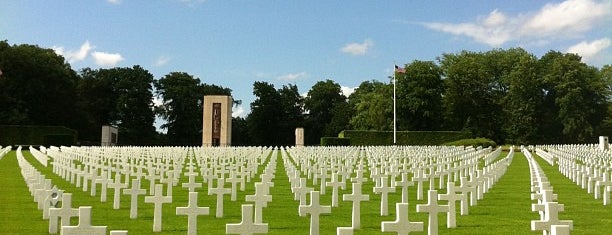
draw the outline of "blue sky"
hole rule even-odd
[[[297,84],[301,93],[306,93],[316,81],[331,79],[339,83],[347,93],[364,81],[374,79],[387,82],[394,64],[405,64],[415,60],[434,60],[443,53],[454,53],[462,50],[485,51],[495,48],[523,47],[539,57],[550,50],[581,54],[586,63],[598,67],[612,63],[612,0],[520,1],[497,0],[445,1],[331,1],[327,0],[287,1],[252,0],[248,1],[208,0],[67,0],[59,1],[27,0],[3,0],[0,9],[0,40],[7,40],[12,44],[35,44],[42,47],[53,48],[67,59],[75,70],[86,68],[130,67],[137,64],[147,69],[158,79],[170,72],[178,71],[190,73],[205,82],[231,88],[235,98],[243,101],[242,107],[235,108],[235,115],[246,115],[253,100],[252,85],[254,81],[267,81],[279,88],[288,83]]]

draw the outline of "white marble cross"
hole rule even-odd
[[[200,207],[197,205],[198,197],[198,192],[190,192],[189,195],[188,207],[176,207],[176,215],[188,215],[188,234],[193,235],[197,234],[197,216],[202,215],[209,215],[209,207]]]
[[[230,174],[229,178],[226,181],[231,184],[231,201],[236,201],[237,199],[237,184],[241,182],[241,179],[236,177],[236,175],[234,171],[231,171]]]
[[[253,218],[253,204],[242,204],[242,221],[237,224],[226,224],[226,234],[233,234],[248,235],[268,233],[268,224],[254,223]]]
[[[298,211],[300,216],[306,216],[307,214],[311,214],[310,229],[310,235],[319,235],[319,216],[322,214],[331,214],[331,206],[324,206],[320,205],[320,201],[319,199],[320,193],[317,191],[310,191],[310,205],[300,205]]]
[[[413,186],[414,186],[414,182],[409,180],[408,178],[408,174],[406,173],[401,173],[402,177],[401,181],[395,181],[395,184],[393,184],[397,187],[401,187],[402,197],[401,203],[408,203],[408,195],[409,197],[408,191],[408,187]]]
[[[332,173],[331,179],[330,182],[326,182],[326,186],[328,187],[332,187],[332,199],[331,206],[334,207],[338,207],[338,188],[345,189],[346,185],[346,182],[344,181],[338,181],[338,174],[336,173]]]
[[[92,207],[88,206],[89,207],[79,207],[79,222],[77,226],[62,226],[61,235],[81,235],[85,234],[92,235],[106,235],[106,231],[107,227],[105,226],[91,226],[91,215]]]
[[[388,211],[388,193],[392,193],[395,192],[395,187],[389,187],[387,183],[388,179],[387,176],[381,176],[380,179],[380,183],[378,187],[373,187],[373,192],[377,194],[381,194],[381,198],[380,209],[381,216],[386,216],[389,214]]]
[[[313,188],[311,188],[307,187],[307,180],[304,178],[300,178],[300,186],[296,188],[293,189],[295,195],[294,199],[299,199],[300,203],[299,205],[306,205],[306,196],[309,192],[313,190]]]
[[[425,177],[424,174],[423,170],[419,169],[417,169],[415,175],[413,175],[412,180],[413,182],[417,182],[417,200],[422,200],[423,198],[423,182],[427,181],[429,179],[426,175]]]
[[[102,202],[106,202],[107,200],[107,190],[108,184],[110,181],[108,177],[108,173],[106,171],[102,171],[102,172],[101,176],[96,179],[95,182],[96,184],[100,184],[101,186],[100,197],[100,201]],[[92,184],[92,190],[96,187],[95,184]]]
[[[120,203],[121,189],[127,188],[128,185],[122,182],[121,181],[121,176],[118,172],[115,176],[114,182],[112,182],[108,183],[108,187],[113,188],[114,190],[113,205],[113,209],[118,210],[116,209],[120,209]]]
[[[351,201],[353,202],[352,207],[352,228],[355,229],[360,229],[360,205],[362,201],[368,201],[369,199],[369,195],[366,195],[362,194],[361,185],[361,183],[352,183],[352,193],[350,194],[344,194],[343,197],[343,201]]]
[[[392,222],[381,222],[381,228],[382,232],[395,232],[399,235],[400,234],[409,234],[410,232],[414,232],[423,231],[424,227],[424,222],[413,222],[409,221],[409,203],[396,203],[396,220]]]
[[[171,197],[173,194],[173,186],[179,181],[174,178],[174,171],[172,170],[170,170],[166,172],[166,178],[160,180],[161,183],[163,183],[167,185],[167,191],[166,195]]]
[[[136,179],[132,179],[132,187],[129,189],[123,189],[123,194],[126,195],[131,195],[130,216],[131,219],[136,219],[137,217],[138,201],[138,195],[144,195],[146,194],[146,190],[140,188],[140,180]]]
[[[61,201],[61,206],[63,207],[57,208],[49,208],[49,234],[56,234],[58,229],[58,219],[61,219],[61,226],[70,226],[70,218],[79,216],[79,209],[72,208],[71,198],[72,194],[70,193],[63,193]]]
[[[455,186],[454,182],[447,182],[447,188],[446,186],[447,192],[444,194],[439,194],[438,196],[438,200],[443,200],[448,201],[448,204],[449,210],[447,213],[447,228],[455,228],[456,226],[456,201],[462,200],[461,201],[467,200],[467,198],[465,194],[457,194],[457,190],[456,192],[457,187]]]
[[[161,184],[156,184],[155,187],[155,192],[154,196],[145,196],[145,203],[150,203],[154,204],[154,211],[153,228],[153,232],[161,232],[162,228],[162,207],[163,203],[171,203],[172,201],[172,197],[167,196],[163,196],[163,185]]]
[[[194,192],[196,188],[200,188],[202,187],[202,183],[197,183],[195,182],[196,174],[189,174],[188,177],[188,183],[182,183],[182,187],[184,188],[188,188],[189,190],[189,192]]]
[[[546,202],[544,205],[544,211],[545,217],[543,220],[537,221],[531,220],[531,231],[543,231],[543,235],[546,232],[551,232],[551,225],[566,225],[570,227],[570,230],[573,229],[573,220],[559,220],[558,213],[564,209],[564,205],[556,202]]]
[[[256,204],[254,205],[255,211],[255,223],[262,223],[262,209],[263,207],[267,207],[267,203],[272,201],[272,195],[268,195],[268,187],[269,187],[266,183],[258,182],[256,183],[255,184],[255,195],[248,195],[245,197],[245,201],[249,202],[253,202]]]
[[[438,234],[438,213],[448,212],[450,206],[446,205],[438,205],[438,196],[436,190],[428,190],[428,204],[420,204],[416,206],[416,212],[426,212],[429,214],[428,223],[428,234],[433,235]]]
[[[224,188],[224,183],[225,183],[223,178],[219,178],[218,180],[217,178],[217,187],[215,188],[210,189],[209,193],[218,195],[217,196],[217,200],[216,207],[215,212],[216,210],[216,218],[222,218],[224,213],[223,214],[224,196],[226,194],[230,194],[232,189],[228,188]]]

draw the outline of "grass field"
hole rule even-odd
[[[469,208],[470,214],[465,216],[457,215],[457,228],[446,229],[446,215],[439,215],[439,234],[541,234],[530,230],[530,221],[538,219],[539,215],[531,211],[531,206],[529,182],[529,168],[526,160],[522,154],[515,153],[514,159],[506,173],[476,205]],[[14,150],[0,161],[0,178],[3,185],[0,189],[0,234],[47,234],[48,221],[43,219],[21,176]],[[144,197],[139,197],[138,219],[129,219],[129,197],[121,196],[121,209],[117,210],[112,209],[113,190],[109,189],[107,202],[101,203],[99,198],[100,186],[97,187],[98,195],[94,197],[53,174],[50,167],[41,166],[28,152],[24,151],[26,159],[57,186],[73,194],[73,207],[84,206],[93,206],[92,225],[107,225],[109,230],[128,230],[130,234],[152,234],[153,218],[153,205],[144,203]],[[538,161],[553,185],[555,194],[559,194],[559,203],[565,204],[565,212],[560,213],[560,218],[574,220],[574,229],[571,234],[600,234],[605,231],[612,231],[612,206],[602,206],[601,200],[596,200],[562,175],[553,167],[538,159]],[[280,155],[271,157],[260,167],[260,172],[272,157],[276,158],[276,176],[274,180],[274,187],[269,190],[274,199],[263,211],[263,221],[269,225],[269,234],[308,234],[310,217],[298,217],[298,201],[294,201]],[[210,215],[198,217],[198,231],[202,234],[225,234],[225,223],[239,223],[241,219],[240,205],[244,203],[245,195],[254,194],[253,183],[249,183],[244,192],[238,191],[238,200],[231,203],[229,194],[225,196],[224,211],[224,218],[215,218],[216,195],[207,196],[206,189],[200,189],[198,205],[210,207]],[[363,192],[370,195],[370,201],[362,203],[361,220],[362,228],[354,234],[381,234],[381,221],[395,221],[395,202],[400,201],[401,193],[399,189],[394,193],[389,194],[389,216],[380,217],[380,196],[372,192],[373,181],[369,180],[363,187]],[[187,216],[175,216],[175,207],[187,205],[188,192],[179,186],[173,189],[173,203],[163,205],[163,230],[160,234],[187,234]],[[332,214],[320,216],[320,234],[335,234],[337,227],[349,227],[351,223],[351,203],[340,200],[340,207],[332,208]],[[427,224],[427,214],[415,212],[416,204],[425,204],[425,200],[416,201],[416,187],[410,187],[410,221],[425,221],[425,231]],[[321,202],[325,205],[331,204],[331,188],[326,195],[321,195]],[[347,183],[347,188],[339,193],[351,193],[351,186]],[[145,180],[140,188],[149,189],[148,184]],[[182,177],[180,182],[186,182],[188,178]],[[72,223],[78,223],[75,218]],[[424,184],[426,191],[428,184]]]

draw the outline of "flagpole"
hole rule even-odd
[[[397,143],[397,136],[396,113],[396,66],[394,62],[393,73],[393,144],[396,145]]]

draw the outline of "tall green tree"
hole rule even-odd
[[[155,128],[153,124],[155,116],[153,110],[153,105],[152,101],[153,97],[152,89],[153,75],[143,68],[137,65],[130,67],[110,69],[114,75],[115,87],[117,93],[116,116],[116,123],[120,133],[119,144],[124,145],[151,145],[155,143]]]
[[[250,104],[251,112],[247,118],[247,123],[250,137],[252,138],[252,144],[260,146],[276,146],[281,145],[281,142],[277,135],[279,128],[279,124],[283,114],[283,109],[281,106],[281,96],[271,83],[257,81],[253,85],[253,93],[257,98]]]
[[[438,65],[432,61],[420,61],[416,60],[406,66],[405,73],[396,73],[398,127],[400,130],[423,131],[440,130],[442,122],[442,96],[444,89],[444,84],[442,78],[442,71]]]
[[[0,124],[37,125],[60,125],[73,128],[77,128],[76,96],[77,76],[62,56],[56,54],[53,50],[31,45],[9,45],[7,41],[0,41],[0,69],[2,73],[0,77],[0,118]]]
[[[308,114],[306,122],[305,137],[306,144],[314,145],[320,143],[320,138],[324,136],[337,136],[340,131],[347,128],[352,114],[346,112],[351,112],[351,108],[347,104],[347,98],[342,93],[340,85],[331,80],[316,82],[309,91],[305,100],[305,110]]]
[[[383,83],[379,81],[374,80],[372,81],[365,81],[361,83],[349,97],[348,102],[353,109],[354,113],[349,122],[350,126],[354,129],[359,130],[370,130],[385,131],[392,130],[393,112],[392,96],[393,96],[392,85]]]
[[[606,116],[602,122],[599,128],[596,129],[598,135],[610,135],[612,132],[612,65],[606,65],[601,68],[599,72],[600,76],[606,87],[607,107],[607,111]]]
[[[533,144],[538,143],[541,138],[540,132],[542,128],[541,124],[541,109],[543,109],[544,94],[542,82],[539,78],[537,69],[538,61],[535,56],[525,53],[517,58],[519,61],[513,65],[513,67],[507,77],[508,83],[509,84],[507,93],[502,100],[504,111],[505,121],[503,125],[507,142],[515,144]]]
[[[110,76],[110,70],[93,70],[89,68],[85,68],[80,71],[80,77],[77,88],[77,103],[79,115],[82,119],[79,129],[79,137],[83,145],[95,145],[100,143],[101,131],[101,126],[113,123],[116,118],[117,92],[114,87],[114,83]],[[105,76],[107,72],[109,75]]]
[[[152,145],[156,143],[156,133],[153,125],[154,119],[153,105],[152,101],[153,95],[152,91],[153,75],[146,70],[136,64],[135,66],[131,67],[92,70],[85,68],[81,74],[82,78],[79,87],[79,105],[89,118],[89,126],[86,130],[99,130],[100,126],[110,124],[118,127],[119,131],[118,143],[121,145]],[[100,132],[96,131],[96,135]]]
[[[304,98],[300,94],[296,85],[292,84],[288,84],[279,89],[278,90],[282,111],[282,115],[280,118],[278,134],[279,141],[281,145],[288,146],[295,145],[295,128],[304,126]]]
[[[201,131],[202,123],[201,121],[202,111],[201,107],[202,97],[200,86],[200,80],[186,73],[178,72],[173,72],[166,75],[162,78],[154,81],[154,86],[157,94],[162,100],[162,105],[157,108],[157,112],[167,122],[160,127],[166,129],[169,142],[173,145],[192,146],[201,144]]]
[[[595,128],[602,122],[605,117],[606,109],[606,84],[598,74],[598,70],[581,62],[581,58],[577,55],[573,54],[565,54],[558,52],[551,51],[543,56],[540,60],[540,75],[543,79],[545,83],[546,101],[553,107],[546,110],[549,115],[557,113],[555,126],[560,128],[554,129],[562,131],[557,142],[564,143],[583,143],[595,138]]]
[[[487,137],[500,142],[499,133],[501,133],[498,118],[498,116],[501,111],[498,98],[496,91],[490,88],[496,83],[490,71],[485,66],[487,58],[481,53],[477,53],[464,51],[458,54],[444,54],[440,61],[442,70],[445,77],[445,94],[443,98],[444,108],[444,112],[446,128],[454,130],[466,130],[471,131],[474,136]]]

